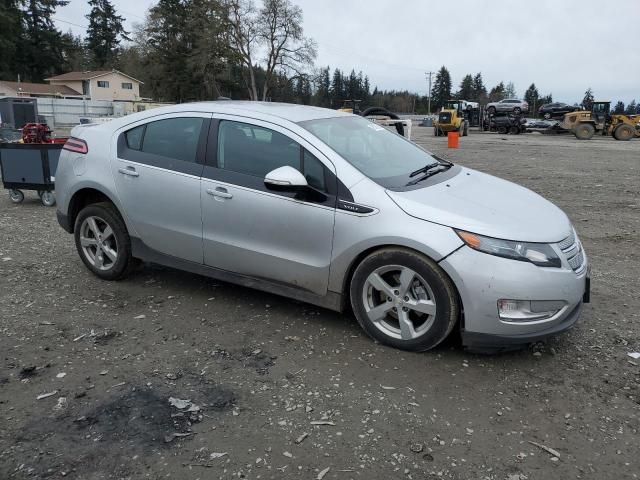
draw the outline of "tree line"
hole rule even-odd
[[[124,27],[124,20],[110,0],[89,0],[88,25],[84,36],[60,32],[53,23],[56,9],[68,4],[69,0],[0,0],[0,79],[41,82],[48,77],[74,70],[118,69],[144,82],[140,94],[160,101],[181,102],[223,98],[281,101],[339,108],[346,99],[362,100],[362,106],[379,106],[398,112],[428,113],[429,99],[433,113],[451,99],[463,99],[483,104],[518,96],[513,82],[501,82],[490,88],[486,88],[481,72],[465,74],[455,90],[450,73],[444,65],[437,71],[429,96],[405,91],[372,89],[368,74],[352,70],[348,73],[328,67],[316,68],[317,44],[303,33],[303,10],[288,0],[159,0],[147,13],[145,20],[128,32]],[[526,90],[523,97],[535,112],[538,106],[554,101],[551,93],[541,94],[533,82]],[[638,105],[633,101],[626,105],[620,101],[615,106],[615,112],[638,112]],[[582,102],[585,107],[593,100],[593,93],[588,89]]]

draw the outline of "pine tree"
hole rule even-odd
[[[356,100],[359,99],[358,82],[357,76],[353,68],[347,80],[345,87],[346,93],[345,91],[347,99],[352,99]]]
[[[480,101],[487,96],[487,90],[482,79],[482,75],[479,71],[473,78],[473,82],[474,98]]]
[[[344,98],[344,93],[343,76],[340,70],[336,68],[334,71],[330,90],[331,94],[331,105],[334,106],[340,103]]]
[[[23,36],[23,14],[19,7],[19,0],[0,0],[0,79],[15,80],[14,74],[18,69],[18,57]]]
[[[499,101],[505,98],[506,98],[505,93],[505,87],[503,82],[500,82],[499,84],[492,88],[488,95],[489,99],[490,102],[494,102]]]
[[[460,84],[459,90],[456,95],[458,99],[465,100],[476,100],[473,81],[473,77],[469,74],[464,77]]]
[[[431,94],[432,98],[432,105],[439,109],[445,105],[445,103],[452,97],[451,91],[452,87],[450,74],[446,67],[443,65],[436,75]]]
[[[624,102],[620,101],[618,101],[615,106],[614,109],[614,113],[617,114],[623,114],[625,111],[625,106]]]
[[[635,99],[628,104],[626,109],[625,112],[628,115],[635,115],[637,112],[637,108]]]
[[[594,97],[592,89],[589,87],[586,91],[584,95],[584,97],[582,101],[582,105],[585,110],[590,111],[594,102]]]
[[[20,59],[19,72],[23,73],[23,79],[34,82],[41,82],[47,77],[60,72],[64,67],[64,60],[62,52],[63,46],[62,34],[55,27],[52,17],[55,13],[57,7],[64,6],[70,2],[63,0],[27,0],[22,2],[25,6],[23,12],[23,19],[24,23],[23,32],[24,37],[20,45]]]
[[[91,8],[90,12],[86,17],[89,21],[89,25],[87,31],[86,44],[93,57],[93,63],[96,68],[114,67],[119,51],[119,47],[121,40],[130,40],[123,26],[124,18],[116,13],[115,8],[109,0],[89,0],[88,3]]]
[[[524,96],[524,100],[529,104],[531,111],[535,112],[538,106],[540,105],[539,100],[539,93],[534,83],[532,83],[526,91]]]

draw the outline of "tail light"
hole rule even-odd
[[[88,153],[88,145],[84,140],[73,137],[69,137],[69,138],[64,145],[62,149],[77,153],[84,154]]]

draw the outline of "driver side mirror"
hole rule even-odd
[[[274,190],[287,191],[294,191],[299,190],[308,186],[308,183],[303,174],[296,169],[290,166],[283,166],[269,172],[264,178],[264,182],[267,187]]]

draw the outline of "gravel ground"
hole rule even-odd
[[[0,200],[0,479],[44,478],[317,479],[626,479],[640,476],[638,453],[640,362],[628,357],[628,352],[640,351],[638,286],[640,229],[640,141],[622,142],[600,138],[584,143],[568,137],[518,136],[476,133],[462,140],[459,150],[446,150],[446,139],[433,137],[431,128],[414,128],[414,139],[445,158],[525,185],[557,203],[573,220],[593,264],[592,304],[586,307],[581,321],[571,332],[523,351],[495,356],[468,355],[454,339],[428,354],[410,354],[377,345],[365,336],[353,319],[287,299],[148,264],[127,281],[104,283],[87,272],[76,254],[71,237],[57,226],[53,209],[44,208],[31,193],[22,205],[12,205],[5,194]]]

